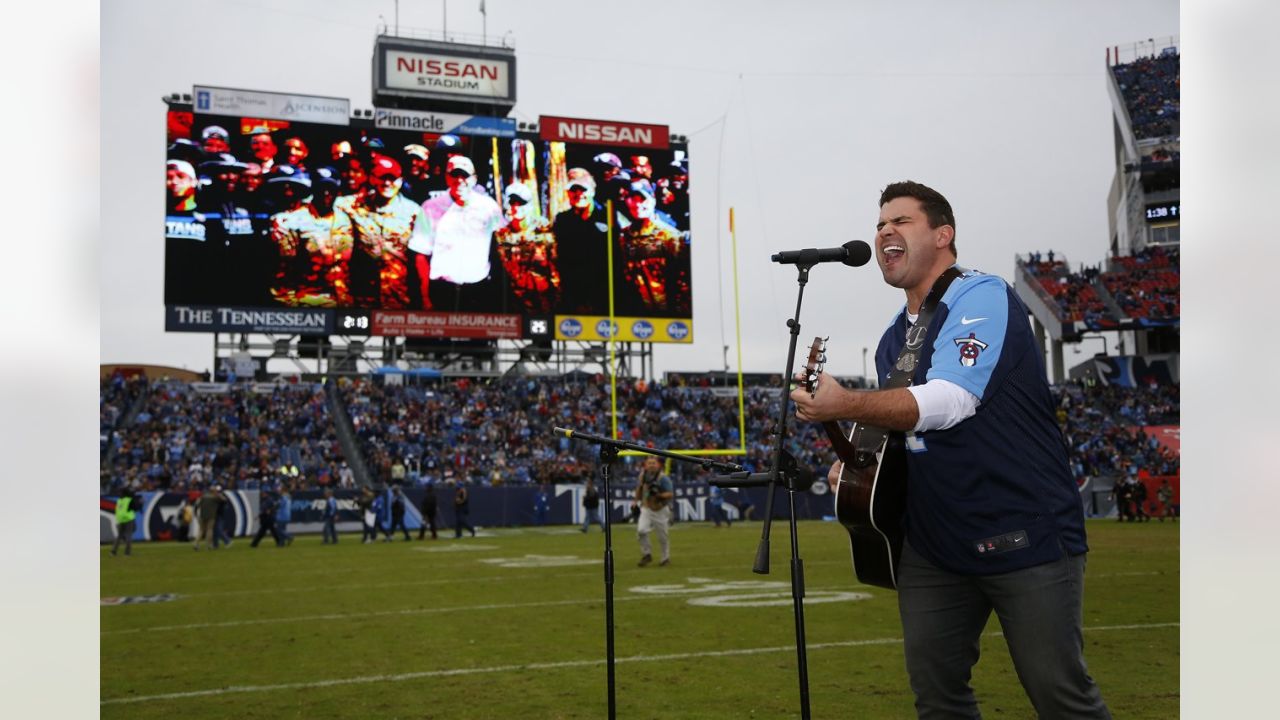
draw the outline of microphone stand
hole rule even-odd
[[[799,321],[804,291],[811,267],[821,261],[816,251],[805,251],[811,253],[803,256],[796,262],[798,274],[798,293],[794,318],[787,320],[790,336],[787,360],[783,375],[785,379],[780,390],[780,415],[776,431],[776,443],[772,465],[768,473],[739,474],[718,478],[711,483],[725,487],[740,487],[764,485],[768,487],[761,537],[752,572],[769,575],[770,553],[770,539],[774,493],[779,480],[784,481],[788,494],[790,513],[789,523],[791,546],[791,579],[797,654],[797,664],[802,720],[811,719],[803,605],[804,590],[803,563],[798,550],[798,536],[795,503],[795,493],[806,489],[813,482],[810,470],[807,485],[802,484],[805,479],[791,455],[784,450],[789,412],[789,388],[800,329]]]
[[[609,482],[612,464],[616,459],[620,450],[629,450],[701,465],[705,469],[716,469],[724,472],[739,473],[746,470],[743,466],[732,463],[688,456],[601,436],[554,426],[554,432],[568,438],[584,440],[598,445],[602,480],[602,493],[606,500],[606,509],[604,514],[605,536],[604,567],[604,578],[606,601],[606,634],[608,718],[614,720],[616,715],[615,647],[614,638],[614,562],[612,548],[612,506]]]

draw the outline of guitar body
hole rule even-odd
[[[904,536],[902,522],[906,499],[906,465],[904,452],[891,442],[882,442],[878,451],[856,451],[851,462],[846,460],[836,491],[836,517],[848,532],[855,575],[861,583],[896,590],[896,577]]]
[[[903,544],[902,518],[906,507],[907,474],[905,450],[901,435],[856,423],[847,437],[837,422],[823,422],[823,427],[835,452],[844,465],[835,490],[836,518],[849,533],[855,574],[861,583],[896,590],[896,577]],[[825,361],[825,340],[820,337],[814,340],[805,369],[806,387],[811,393],[815,391],[817,378]]]

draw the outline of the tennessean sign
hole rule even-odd
[[[433,96],[445,98],[502,101],[513,102],[515,98],[513,59],[498,57],[488,54],[457,54],[431,50],[379,45],[376,53],[378,90],[396,94]]]
[[[332,311],[320,309],[283,308],[277,309],[172,305],[166,307],[166,332],[238,332],[328,335],[333,329]]]
[[[540,116],[540,138],[545,140],[617,146],[629,146],[665,149],[669,147],[669,126],[549,116]]]

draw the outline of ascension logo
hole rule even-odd
[[[653,325],[646,320],[641,319],[634,322],[632,326],[632,332],[634,336],[642,340],[647,339],[653,335],[655,330]]]
[[[560,322],[559,328],[561,333],[567,337],[577,337],[582,333],[583,327],[580,321],[574,318],[566,318]]]
[[[338,115],[345,117],[346,113],[345,109],[339,105],[316,102],[300,101],[295,104],[295,99],[289,99],[281,110],[281,114],[287,117],[296,115],[302,112]]]
[[[689,328],[684,322],[678,321],[673,321],[667,325],[667,334],[672,338],[676,340],[682,340],[688,336],[689,332]]]

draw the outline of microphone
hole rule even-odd
[[[597,443],[612,444],[627,444],[613,438],[609,438],[601,436],[565,428],[554,426],[552,431],[558,435],[562,435],[567,438],[572,439],[579,439]]]
[[[824,262],[839,262],[852,267],[857,267],[867,264],[871,258],[872,252],[868,243],[860,240],[852,240],[837,248],[819,249],[804,249],[796,251],[785,251],[772,255],[771,261],[782,264],[798,264],[811,265]]]

